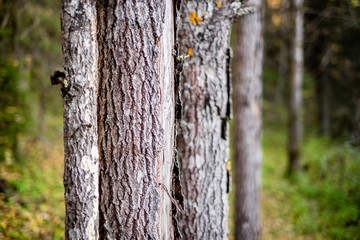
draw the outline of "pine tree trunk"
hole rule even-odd
[[[302,125],[302,95],[303,73],[303,0],[291,0],[291,8],[293,17],[292,24],[293,24],[292,28],[290,56],[290,90],[289,113],[289,127],[288,150],[289,157],[288,174],[291,174],[299,169],[300,165],[301,151]]]
[[[63,0],[62,22],[64,65],[67,83],[62,88],[64,100],[65,168],[64,178],[66,206],[66,239],[172,239],[171,201],[168,195],[171,189],[171,172],[173,160],[174,132],[174,87],[173,58],[172,54],[174,33],[172,0],[130,1],[111,0],[107,1]]]
[[[255,13],[244,16],[237,22],[234,28],[234,39],[233,82],[234,90],[233,94],[234,106],[234,150],[235,155],[234,164],[235,169],[234,173],[235,185],[235,239],[257,240],[260,236],[260,226],[259,209],[260,201],[259,196],[261,177],[261,106],[262,84],[263,41],[262,32],[262,0],[251,0],[246,3],[256,8]]]
[[[96,35],[96,11],[94,1],[88,0],[81,1],[67,0],[63,0],[61,17],[62,27],[62,41],[65,73],[67,77],[67,85],[70,85],[70,92],[67,91],[67,86],[63,87],[64,107],[64,137],[65,159],[64,179],[65,193],[66,212],[65,235],[66,239],[98,239],[98,223],[99,193],[98,189],[99,183],[99,162],[97,128],[97,94],[98,88],[97,59],[98,53]]]
[[[100,167],[100,239],[171,239],[170,225],[171,221],[171,203],[166,191],[170,191],[171,169],[173,159],[174,107],[172,61],[173,35],[173,18],[172,1],[129,1],[114,0],[98,3],[99,67],[99,95],[98,100]]]
[[[182,87],[183,117],[178,127],[177,142],[182,182],[185,199],[185,213],[180,215],[179,223],[184,239],[227,239],[228,229],[228,210],[227,177],[226,164],[229,159],[228,127],[227,123],[230,112],[230,55],[229,42],[231,22],[226,13],[227,6],[216,5],[214,1],[184,1],[181,13],[181,24],[179,34],[179,40],[181,47],[181,54],[190,54],[190,58],[185,60],[181,86]]]

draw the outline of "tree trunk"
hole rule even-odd
[[[288,149],[289,158],[288,169],[288,174],[291,174],[298,170],[300,166],[301,150],[302,126],[302,95],[303,73],[303,0],[292,0],[291,3],[292,25],[292,29],[290,55],[290,90],[289,113],[289,126]]]
[[[114,0],[98,4],[99,68],[99,95],[98,100],[100,167],[100,239],[170,239],[171,207],[170,200],[166,192],[170,190],[171,172],[173,158],[174,106],[172,62],[173,32],[173,18],[172,1],[128,1]]]
[[[173,239],[170,195],[171,185],[171,170],[173,161],[174,131],[174,103],[173,58],[172,54],[173,42],[173,15],[172,0],[129,1],[111,0],[107,1],[63,0],[62,22],[64,65],[67,83],[63,84],[62,90],[64,99],[65,169],[64,179],[66,204],[66,239]]]
[[[95,2],[90,0],[63,0],[61,17],[62,27],[62,42],[64,61],[64,68],[67,78],[63,88],[64,106],[64,138],[65,158],[64,177],[66,212],[65,233],[65,239],[98,239],[99,199],[99,165],[98,142],[97,134],[98,130],[97,123],[97,100],[98,84],[97,61],[98,53],[96,35],[96,13]]]
[[[230,39],[231,18],[234,14],[234,6],[239,3],[232,4],[204,0],[200,1],[185,1],[181,13],[181,25],[179,33],[179,40],[181,47],[181,53],[190,55],[189,59],[185,60],[182,84],[183,117],[178,127],[177,143],[179,154],[181,176],[185,199],[185,213],[180,215],[179,227],[185,239],[227,239],[228,229],[228,186],[226,164],[229,159],[228,119],[230,114],[230,55],[231,51],[229,47]]]
[[[260,201],[259,196],[261,177],[261,106],[262,84],[263,41],[262,32],[262,0],[251,0],[246,3],[253,6],[256,9],[254,14],[250,14],[241,18],[235,26],[233,72],[233,84],[234,88],[233,99],[236,104],[234,106],[234,148],[235,158],[234,160],[235,172],[235,239],[257,240],[260,236],[260,228],[259,209]]]
[[[283,100],[285,83],[288,76],[289,44],[289,25],[288,21],[289,17],[289,2],[285,0],[282,1],[281,14],[281,36],[280,41],[281,41],[279,57],[279,72],[277,80],[277,85],[275,95],[275,101],[281,103]]]

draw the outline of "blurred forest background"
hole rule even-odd
[[[288,72],[289,10],[287,0],[267,0],[264,26],[265,54],[263,84],[263,178],[261,200],[262,239],[360,239],[360,24],[360,0],[305,0],[304,49],[303,124],[304,132],[302,151],[301,171],[291,178],[286,177],[285,172],[287,165],[287,114],[289,90],[288,81]],[[60,2],[56,0],[0,0],[0,209],[0,239],[63,239],[64,219],[63,178],[62,102],[59,88],[50,86],[49,76],[53,71],[62,69],[60,21]],[[234,228],[230,219],[230,231]]]

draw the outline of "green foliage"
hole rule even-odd
[[[302,171],[291,180],[284,177],[287,161],[286,156],[286,129],[278,116],[284,116],[282,108],[277,109],[273,107],[270,114],[275,117],[266,119],[264,125],[263,191],[262,203],[264,239],[301,239],[305,238],[316,239],[359,239],[360,233],[360,183],[359,179],[360,165],[360,152],[358,148],[352,146],[348,143],[338,143],[325,138],[320,138],[308,131],[307,135],[304,141]],[[272,216],[282,223],[278,226],[273,223],[274,219],[267,219]],[[265,116],[269,113],[270,107],[265,110]],[[265,237],[267,233],[273,233],[269,237]],[[288,228],[288,232],[283,230]]]
[[[0,42],[1,46],[0,55],[0,156],[0,162],[15,160],[19,162],[22,158],[20,144],[21,138],[29,136],[38,139],[44,139],[49,136],[53,138],[60,132],[61,126],[61,103],[59,89],[51,87],[49,83],[49,73],[60,68],[61,60],[60,28],[59,9],[60,5],[57,1],[51,0],[32,1],[16,0],[2,0],[0,4],[0,19],[2,19],[0,31]],[[44,134],[47,126],[54,123],[49,121],[53,121],[58,125],[52,129],[56,131],[55,136],[52,130],[48,134]]]

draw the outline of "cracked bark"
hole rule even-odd
[[[98,3],[99,68],[99,89],[98,106],[99,128],[100,169],[100,239],[170,239],[171,207],[170,200],[160,183],[165,185],[167,189],[171,189],[170,185],[173,154],[173,140],[174,106],[172,62],[173,32],[172,1],[129,1],[113,0]]]
[[[250,14],[243,17],[235,24],[234,31],[235,36],[234,40],[233,81],[234,90],[233,94],[234,106],[234,155],[235,202],[235,239],[257,240],[260,236],[260,228],[259,209],[260,201],[259,197],[261,177],[261,108],[262,82],[263,41],[262,34],[262,5],[263,0],[249,0],[247,4],[254,6],[256,10],[254,14]]]
[[[166,192],[171,190],[171,171],[173,159],[174,131],[174,94],[173,71],[173,16],[172,1],[168,0],[125,1],[117,0],[92,1],[88,0],[62,0],[62,23],[64,68],[70,88],[63,88],[64,108],[65,173],[64,177],[66,208],[66,239],[172,239],[171,212],[171,202]]]
[[[64,140],[65,156],[64,179],[66,211],[65,236],[66,239],[97,239],[98,235],[98,170],[99,162],[97,132],[97,81],[98,77],[97,70],[96,12],[94,1],[88,0],[80,1],[62,0],[61,24],[62,28],[62,42],[64,61],[64,68],[68,83],[70,87],[71,96],[64,96]]]
[[[184,1],[181,13],[181,26],[179,26],[179,38],[181,49],[181,54],[186,54],[191,47],[193,54],[189,59],[185,60],[182,81],[183,118],[180,122],[178,128],[177,142],[183,189],[185,197],[185,213],[179,215],[179,221],[180,229],[185,239],[226,239],[228,232],[228,207],[226,163],[229,159],[228,126],[227,127],[229,92],[227,81],[227,54],[229,46],[231,21],[225,7],[220,8],[216,6],[215,1]],[[190,20],[190,13],[196,13],[197,19]]]

